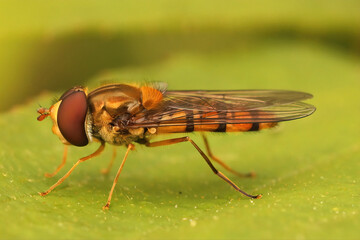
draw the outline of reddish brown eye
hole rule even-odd
[[[62,101],[59,107],[57,116],[58,126],[61,133],[67,141],[73,145],[78,146],[84,146],[88,144],[88,140],[85,129],[85,122],[87,110],[87,99],[86,95],[83,91],[79,89],[80,90],[74,90],[70,92],[70,90],[61,97]]]

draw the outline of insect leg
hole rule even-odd
[[[112,188],[111,188],[106,205],[103,207],[103,211],[104,210],[110,209],[109,208],[111,201],[112,195],[117,182],[120,174],[124,165],[128,155],[130,151],[130,150],[134,149],[134,145],[133,144],[129,144],[126,152],[122,162],[120,166],[113,182]]]
[[[252,198],[260,198],[263,196],[261,195],[251,195],[243,191],[234,183],[222,173],[215,168],[208,157],[207,156],[198,146],[195,142],[190,139],[190,137],[184,137],[180,138],[177,138],[159,141],[157,142],[147,143],[146,146],[151,147],[163,146],[168,145],[174,144],[182,142],[190,142],[204,159],[210,167],[214,173],[225,181],[229,184],[236,190],[246,196]]]
[[[51,178],[52,177],[56,175],[62,168],[65,164],[67,159],[68,149],[68,145],[65,145],[64,143],[64,148],[62,161],[61,163],[53,173],[45,173],[45,177]]]
[[[116,157],[116,146],[113,146],[113,151],[112,158],[107,168],[101,170],[101,173],[104,174],[108,174],[110,171],[113,165],[114,161]]]
[[[42,196],[44,196],[48,194],[55,188],[63,182],[72,172],[77,166],[80,163],[97,156],[103,152],[105,146],[105,142],[101,142],[101,144],[99,148],[93,153],[85,157],[79,159],[68,172],[53,185],[46,191],[44,192],[38,193]]]
[[[255,177],[255,173],[254,172],[246,173],[247,174],[241,173],[236,171],[231,168],[226,164],[218,158],[215,156],[213,154],[210,148],[207,138],[205,134],[201,134],[204,141],[207,152],[207,153],[211,159],[218,163],[227,170],[232,173],[240,177]]]

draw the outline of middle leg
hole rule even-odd
[[[124,157],[122,162],[119,168],[115,178],[113,182],[112,188],[111,188],[106,205],[103,208],[103,210],[108,210],[111,202],[112,195],[118,180],[120,174],[122,170],[128,155],[130,151],[134,149],[134,145],[133,144],[129,144],[127,148],[127,150]]]
[[[112,167],[117,154],[117,151],[116,146],[113,146],[113,151],[112,158],[110,162],[107,167],[107,168],[102,169],[101,172],[102,174],[107,175],[110,171]]]

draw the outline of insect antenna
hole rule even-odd
[[[42,108],[37,109],[37,112],[41,115],[37,117],[37,120],[40,121],[44,120],[44,119],[50,115],[50,113],[49,109],[41,107]]]

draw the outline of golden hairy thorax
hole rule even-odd
[[[92,133],[93,137],[98,138],[115,145],[129,144],[134,141],[145,138],[144,133],[144,128],[138,128],[130,129],[126,128],[126,122],[131,118],[141,116],[144,111],[156,108],[162,99],[162,93],[156,89],[148,86],[137,87],[129,85],[122,84],[113,89],[110,85],[99,90],[96,90],[88,94],[89,110],[92,123]],[[151,131],[147,133],[151,135]]]

